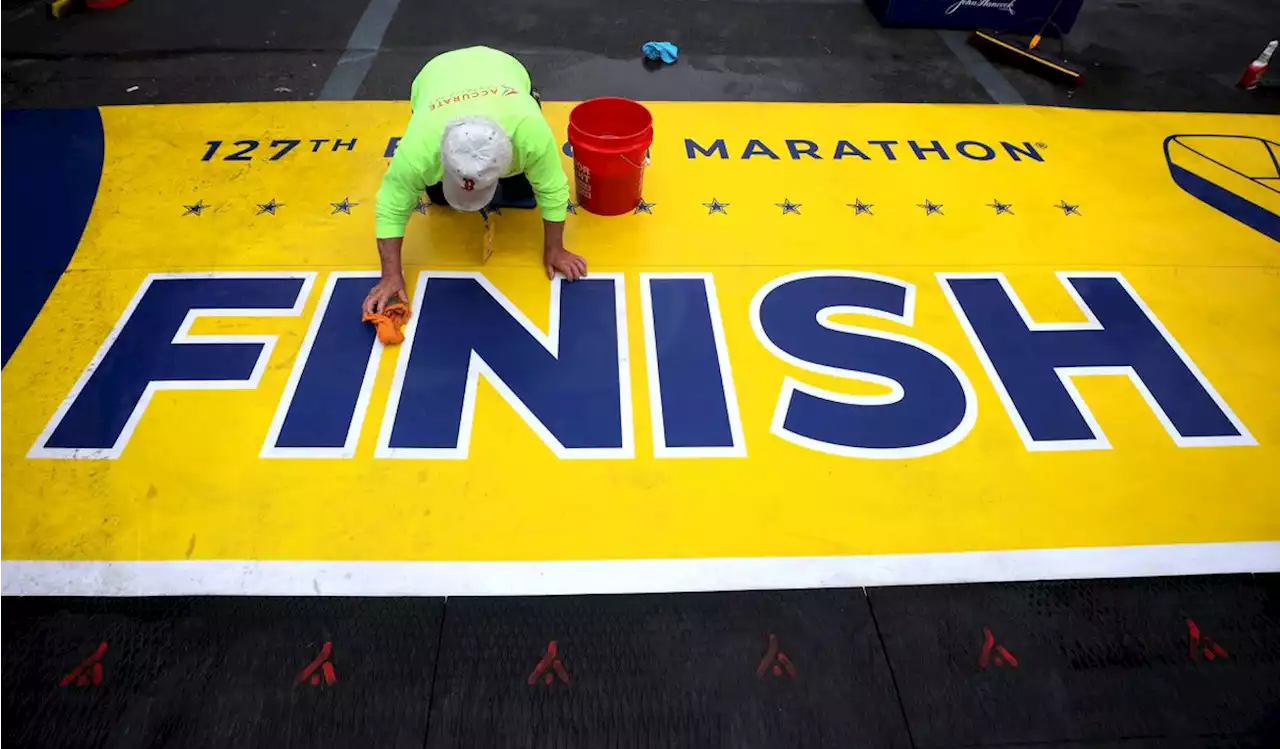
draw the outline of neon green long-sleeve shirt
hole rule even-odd
[[[441,145],[447,123],[460,116],[486,116],[497,122],[511,138],[514,156],[503,177],[523,174],[530,180],[543,219],[555,222],[564,221],[569,197],[568,181],[561,164],[558,142],[530,91],[530,76],[520,62],[506,53],[485,47],[473,47],[444,53],[430,60],[413,80],[411,98],[413,114],[378,191],[376,201],[376,238],[402,237],[410,215],[426,187],[442,181]]]

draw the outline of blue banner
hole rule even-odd
[[[1047,36],[1057,36],[1071,31],[1084,0],[1063,0],[1055,12],[1056,0],[865,0],[882,25],[889,27],[918,27],[964,29],[980,29],[1028,34],[1039,33],[1051,15],[1053,20],[1043,32]]]

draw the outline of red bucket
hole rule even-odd
[[[568,136],[573,152],[577,200],[585,210],[598,215],[620,215],[631,211],[640,203],[647,151],[653,140],[652,114],[639,103],[624,98],[603,97],[589,100],[577,105],[570,114]]]

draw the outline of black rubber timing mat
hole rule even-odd
[[[1194,749],[1280,746],[1280,575],[1238,576],[789,591],[505,598],[3,598],[3,742],[18,747],[585,747],[1101,747]]]

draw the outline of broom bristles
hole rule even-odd
[[[969,37],[969,43],[983,51],[989,57],[996,58],[1048,78],[1060,81],[1072,86],[1077,86],[1083,84],[1083,74],[1046,58],[1032,51],[1007,42],[983,31],[976,31]]]

